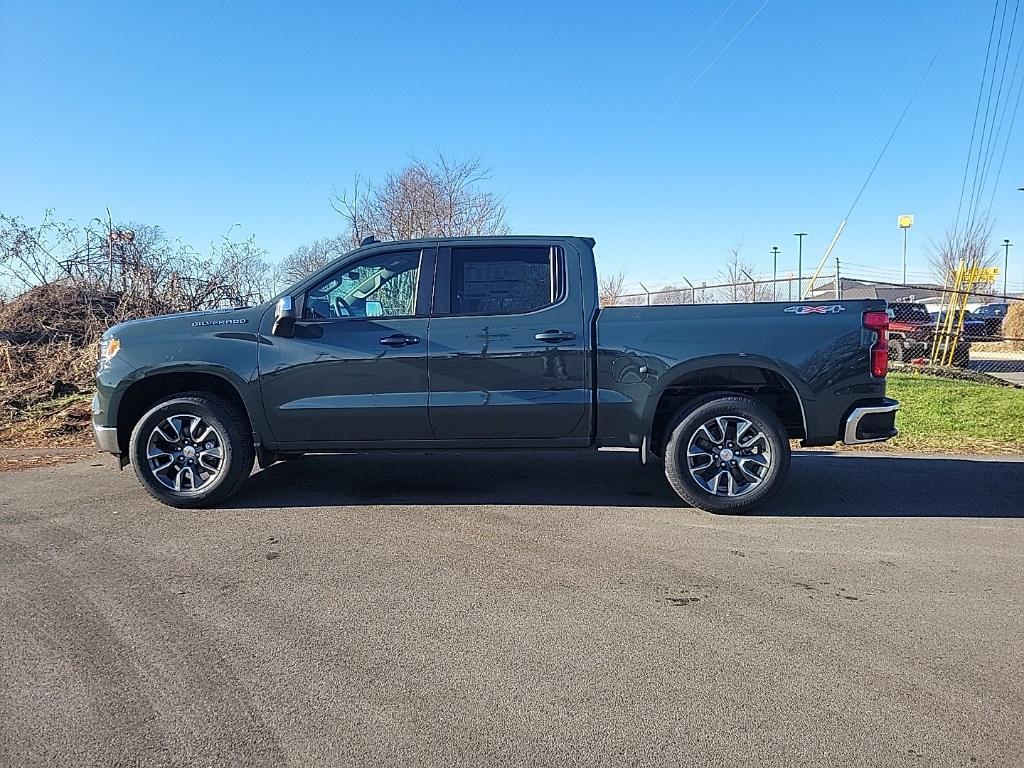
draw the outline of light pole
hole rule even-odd
[[[772,247],[771,252],[773,256],[773,301],[777,301],[777,258],[780,251],[779,247],[777,245]]]
[[[802,297],[802,248],[803,238],[807,236],[807,233],[803,232],[799,232],[794,234],[799,240],[798,260],[798,290],[797,294],[798,298]]]
[[[1003,240],[1004,254],[1004,282],[1003,295],[1004,303],[1007,302],[1007,298],[1008,294],[1007,289],[1008,263],[1008,253],[1010,248],[1013,245],[1008,238]]]
[[[898,228],[902,229],[904,233],[903,244],[903,264],[902,281],[905,286],[907,282],[907,238],[908,231],[913,225],[915,217],[911,214],[898,215]]]

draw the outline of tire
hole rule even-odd
[[[898,337],[889,339],[889,360],[902,363],[907,361],[907,351],[905,342],[902,338]]]
[[[780,488],[788,473],[791,456],[787,433],[780,420],[771,410],[752,398],[726,393],[717,393],[702,397],[682,407],[671,423],[664,453],[665,476],[678,496],[692,506],[709,512],[731,514],[748,512],[768,502]],[[687,455],[691,446],[695,453],[692,459]],[[705,458],[711,458],[711,464],[704,465]]]
[[[231,402],[212,393],[190,392],[168,398],[158,403],[139,420],[132,431],[129,454],[138,479],[146,492],[161,503],[178,508],[202,508],[215,506],[238,491],[250,475],[254,461],[255,448],[245,415]]]

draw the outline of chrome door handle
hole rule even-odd
[[[550,343],[555,343],[575,340],[576,337],[574,333],[565,331],[549,330],[535,334],[535,340]]]
[[[392,347],[402,347],[404,346],[417,344],[421,341],[418,337],[401,334],[396,333],[380,339],[380,344]]]

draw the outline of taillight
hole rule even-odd
[[[877,338],[870,348],[870,361],[871,375],[875,377],[885,377],[888,369],[888,336],[889,318],[886,311],[868,311],[863,314],[863,327],[877,334]]]

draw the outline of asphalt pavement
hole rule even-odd
[[[306,766],[1021,765],[1024,752],[1024,461],[800,453],[783,494],[759,515],[719,517],[681,506],[658,473],[640,467],[632,453],[605,452],[306,457],[259,472],[229,509],[179,512],[156,504],[106,458],[0,475],[0,766]]]
[[[1024,353],[1020,352],[1012,353],[993,353],[977,352],[972,349],[970,353],[969,369],[976,371],[986,373],[1014,384],[1024,386]]]

